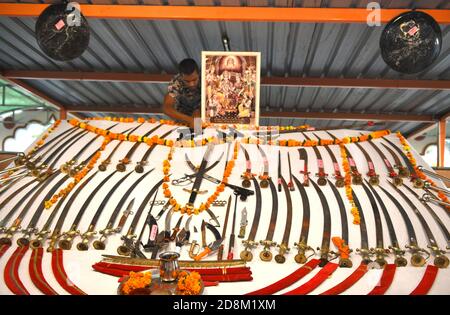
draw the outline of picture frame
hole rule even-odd
[[[236,125],[259,126],[260,77],[260,66],[261,52],[202,51],[201,96],[201,116],[204,123],[215,125]]]

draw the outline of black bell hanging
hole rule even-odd
[[[68,61],[76,58],[82,55],[89,43],[90,33],[89,26],[85,17],[70,4],[64,3],[60,4],[54,4],[47,7],[41,14],[36,22],[35,31],[37,42],[44,53],[51,58],[60,61]]]
[[[421,72],[432,64],[439,55],[442,44],[442,36],[439,24],[429,15],[423,12],[417,11],[411,11],[402,14],[395,18],[387,24],[382,33],[380,40],[380,46],[383,60],[394,70],[402,73],[411,74]]]

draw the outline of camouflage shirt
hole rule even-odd
[[[194,111],[200,108],[201,92],[200,86],[193,90],[192,90],[185,86],[183,79],[181,74],[177,74],[168,85],[168,94],[175,99],[175,109],[180,112],[186,115],[192,116]]]

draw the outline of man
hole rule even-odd
[[[164,99],[163,110],[165,114],[174,119],[185,122],[192,128],[194,128],[194,118],[200,117],[201,95],[199,69],[197,63],[192,59],[184,59],[179,64],[179,72],[172,80],[169,84],[167,93]]]

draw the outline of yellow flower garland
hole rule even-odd
[[[417,163],[411,151],[411,149],[409,145],[403,135],[399,132],[396,133],[398,134],[396,134],[400,141],[402,145],[403,150],[406,152],[406,155],[420,179],[427,181],[431,185],[435,187],[437,186],[436,183],[425,174],[417,168]],[[450,200],[442,192],[438,192],[438,197],[443,201],[450,204]],[[450,206],[445,206],[446,210],[450,210]]]
[[[239,148],[239,142],[235,142],[233,157],[227,164],[220,184],[216,188],[215,192],[208,198],[206,202],[201,204],[198,208],[191,208],[186,205],[182,207],[181,205],[173,196],[169,186],[170,180],[169,175],[171,166],[170,161],[172,160],[174,148],[171,149],[167,157],[163,162],[163,172],[165,176],[163,185],[162,185],[164,196],[169,199],[170,204],[174,207],[174,211],[179,211],[183,214],[185,213],[189,215],[193,214],[197,215],[205,210],[210,208],[212,203],[214,202],[225,189],[225,183],[228,183],[228,179],[231,174],[238,156]],[[213,139],[209,139],[210,141]]]

